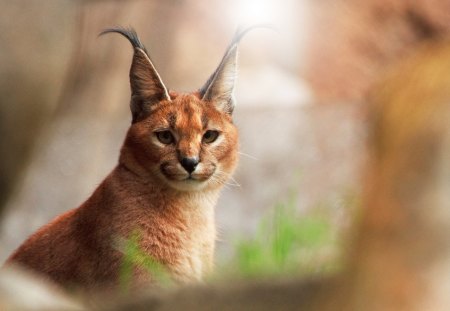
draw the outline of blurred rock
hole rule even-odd
[[[108,304],[99,310],[107,311],[124,311],[128,310],[139,311],[176,311],[180,310],[193,311],[245,311],[249,310],[262,311],[285,311],[304,310],[308,311],[321,310],[337,310],[335,309],[323,309],[327,306],[331,307],[335,301],[332,297],[337,293],[332,291],[336,283],[334,279],[323,280],[319,279],[313,280],[277,280],[245,281],[239,281],[232,284],[216,284],[207,286],[201,285],[188,287],[177,290],[154,295],[149,294],[145,297],[137,297],[133,300],[123,301],[112,306]],[[328,301],[321,300],[327,296]]]
[[[3,267],[0,271],[0,310],[5,311],[44,311],[85,310],[82,305],[65,294],[53,284],[46,282],[32,274],[22,270],[17,267]]]

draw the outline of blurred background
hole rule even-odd
[[[350,0],[266,0],[200,1],[182,0],[86,1],[58,0],[38,1],[24,0],[10,1],[2,0],[0,14],[0,196],[0,261],[4,260],[28,235],[57,215],[82,203],[117,163],[118,153],[131,119],[128,106],[130,94],[128,76],[132,53],[129,43],[115,35],[97,37],[102,29],[118,25],[134,27],[146,46],[166,86],[177,91],[191,91],[200,87],[217,66],[237,26],[264,22],[275,25],[277,32],[264,29],[254,30],[243,39],[240,48],[239,74],[236,91],[237,105],[234,117],[240,132],[240,162],[234,184],[224,189],[216,210],[220,236],[217,253],[217,262],[225,262],[235,255],[237,239],[256,237],[262,229],[261,222],[268,219],[276,206],[289,205],[301,217],[319,212],[330,226],[334,243],[322,253],[327,258],[335,258],[339,252],[336,248],[335,237],[343,234],[351,221],[360,191],[361,177],[359,173],[365,158],[366,95],[369,88],[390,65],[412,53],[421,42],[446,35],[450,28],[450,2],[445,0],[368,0],[364,1]]]

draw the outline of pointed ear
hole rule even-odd
[[[147,114],[151,111],[151,106],[163,100],[170,100],[169,94],[153,64],[144,50],[140,48],[135,48],[133,59],[130,71],[130,82],[132,94],[130,106],[133,117],[133,123],[143,115]]]
[[[140,41],[136,33],[133,29],[115,28],[111,28],[103,31],[100,35],[113,32],[121,34],[129,40],[134,49],[133,61],[130,70],[130,82],[132,94],[131,99],[130,106],[132,114],[132,124],[150,113],[152,106],[157,103],[163,100],[171,100],[168,92],[148,55],[147,51]]]
[[[232,114],[235,105],[234,92],[235,81],[237,76],[237,72],[238,42],[234,42],[230,45],[217,68],[205,84],[200,90],[200,95],[203,100],[210,102],[220,111]]]
[[[243,29],[238,29],[235,34],[222,59],[218,67],[200,90],[200,95],[203,100],[208,101],[215,105],[218,110],[232,115],[235,106],[234,89],[237,73],[238,44],[244,35],[251,30],[255,28],[268,28],[273,29],[273,26],[268,24],[259,24]]]

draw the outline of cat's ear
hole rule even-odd
[[[234,38],[217,68],[210,77],[205,84],[200,90],[200,95],[203,100],[210,102],[219,110],[230,114],[233,112],[235,104],[234,94],[234,89],[237,72],[238,42]]]
[[[149,113],[151,110],[151,106],[163,100],[171,100],[167,90],[151,60],[146,49],[140,41],[136,33],[133,29],[117,28],[105,29],[100,35],[113,32],[121,34],[129,40],[134,49],[133,59],[130,71],[130,82],[132,94],[130,105],[133,123]]]
[[[233,112],[235,105],[234,90],[237,72],[238,44],[244,35],[251,30],[258,27],[272,28],[272,26],[265,24],[259,24],[243,29],[238,29],[235,34],[222,59],[219,65],[207,81],[203,87],[199,90],[202,100],[210,102],[220,111],[230,114]]]

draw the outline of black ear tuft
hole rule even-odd
[[[145,47],[141,42],[136,32],[133,28],[126,28],[118,26],[118,27],[109,28],[102,31],[99,35],[100,36],[104,35],[108,33],[118,33],[127,38],[134,48],[139,48],[144,51],[148,56],[148,53]]]

